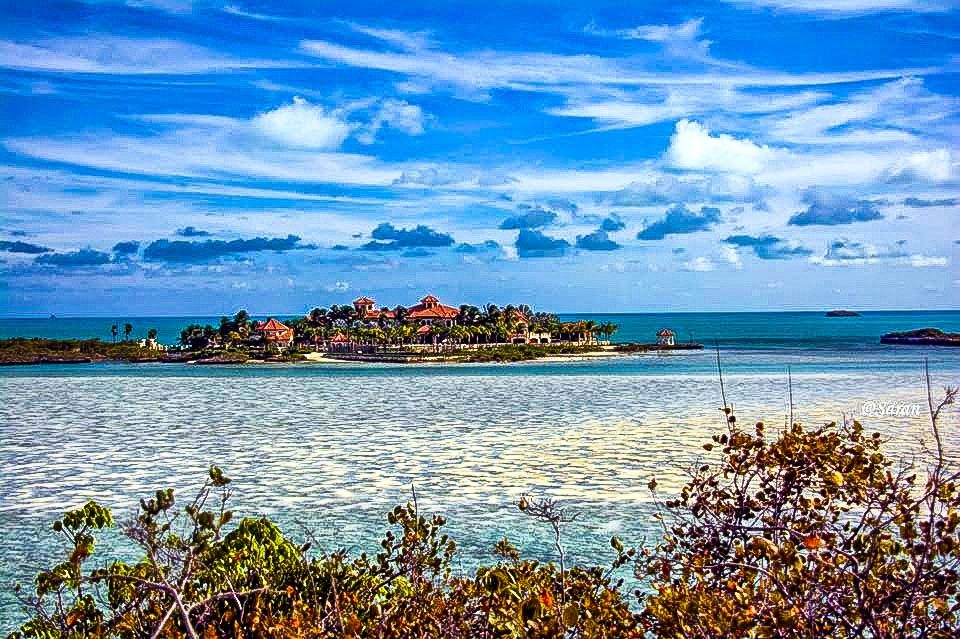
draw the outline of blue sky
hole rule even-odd
[[[957,308],[960,292],[960,12],[952,0],[740,0],[666,3],[580,2],[216,2],[180,0],[89,0],[13,4],[0,25],[0,174],[4,204],[0,231],[0,314],[200,314],[236,311],[289,313],[369,295],[386,305],[411,304],[427,290],[452,303],[521,302],[556,311],[702,311],[819,308]]]

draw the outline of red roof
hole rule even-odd
[[[421,304],[411,307],[407,311],[407,317],[411,319],[454,319],[459,316],[459,310],[455,308],[441,304],[436,296],[428,295],[420,300]]]
[[[659,337],[664,337],[675,336],[675,334],[672,330],[668,329],[663,329],[657,333],[658,338]]]
[[[379,319],[380,317],[384,317],[388,319],[392,319],[395,318],[395,314],[393,311],[385,309],[367,309],[364,314],[363,319]]]
[[[459,315],[459,310],[455,308],[437,303],[437,304],[429,307],[423,304],[408,308],[407,317],[411,319],[456,319]]]
[[[294,335],[292,328],[280,322],[273,318],[269,318],[267,322],[259,324],[255,326],[255,331],[261,334],[266,341],[288,341],[293,339]]]
[[[268,332],[275,332],[290,331],[291,328],[273,318],[269,318],[267,322],[259,326],[257,330]]]
[[[351,341],[347,336],[342,333],[339,333],[332,337],[330,341],[336,343],[346,343]]]
[[[371,305],[376,302],[372,299],[366,296],[362,296],[354,300],[353,304],[358,305],[356,304],[365,305]]]
[[[420,334],[426,334],[430,332],[431,328],[429,325],[423,325],[418,328],[417,333]]]

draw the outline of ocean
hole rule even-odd
[[[825,318],[822,313],[590,314],[563,317],[611,321],[621,326],[614,341],[652,341],[657,330],[671,327],[682,342],[690,339],[711,345],[704,351],[649,354],[574,362],[533,362],[505,365],[393,365],[315,364],[202,367],[174,364],[107,364],[0,368],[0,631],[9,633],[23,617],[12,591],[13,581],[29,585],[35,572],[64,552],[49,525],[64,510],[95,499],[112,508],[119,522],[133,517],[138,499],[169,485],[184,499],[203,482],[209,464],[219,464],[234,480],[237,515],[270,515],[296,540],[315,539],[320,550],[374,550],[386,525],[385,514],[395,504],[407,501],[414,487],[421,509],[445,514],[465,567],[490,558],[493,543],[506,534],[529,557],[553,559],[548,531],[526,519],[514,506],[520,494],[550,495],[581,514],[564,532],[564,541],[575,561],[604,564],[613,558],[608,539],[614,534],[635,545],[656,535],[646,483],[655,476],[664,495],[679,490],[691,466],[711,457],[701,446],[723,427],[714,345],[719,349],[727,397],[742,422],[782,427],[789,412],[787,374],[790,369],[795,417],[808,425],[854,417],[883,435],[893,456],[922,464],[929,439],[922,363],[928,359],[935,387],[960,384],[960,349],[883,346],[877,341],[881,333],[931,326],[960,332],[959,311],[868,312],[859,318]],[[110,318],[0,319],[0,337],[109,338]],[[135,336],[157,327],[161,340],[170,344],[188,322],[215,323],[215,318],[117,318],[133,324]],[[116,531],[102,535],[92,563],[111,552],[130,553]],[[956,408],[947,413],[947,449],[956,461],[960,448]]]

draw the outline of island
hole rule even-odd
[[[910,331],[889,333],[881,336],[880,343],[894,345],[937,346],[960,347],[960,333],[948,333],[936,328],[924,328]]]
[[[837,310],[832,310],[825,313],[825,317],[858,317],[862,315],[855,311],[839,309]]]
[[[165,346],[158,343],[156,331],[151,329],[146,339],[131,340],[132,325],[124,325],[122,339],[118,324],[111,327],[114,343],[97,340],[0,339],[0,364],[61,364],[112,361],[227,365],[280,362],[476,363],[488,362],[512,362],[552,358],[563,360],[653,352],[703,349],[701,344],[675,342],[675,332],[665,328],[657,333],[655,343],[611,343],[610,338],[619,329],[615,323],[590,320],[562,321],[553,313],[535,312],[527,305],[448,306],[435,296],[427,294],[412,306],[378,307],[373,299],[363,295],[348,305],[315,308],[303,316],[281,320],[271,317],[263,321],[254,320],[243,309],[231,317],[222,316],[219,326],[192,324],[182,330],[176,344]]]

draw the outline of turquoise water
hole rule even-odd
[[[868,311],[860,317],[828,318],[821,312],[731,313],[561,314],[562,320],[585,319],[616,322],[620,328],[612,340],[624,342],[654,342],[656,331],[666,327],[675,331],[680,341],[695,341],[712,344],[717,340],[726,348],[746,348],[767,347],[858,348],[874,346],[882,333],[934,326],[946,331],[960,331],[960,311]],[[134,328],[133,337],[144,337],[150,328],[157,328],[161,343],[174,344],[184,326],[193,323],[219,325],[219,317],[197,316],[193,317],[43,318],[0,318],[0,338],[17,337],[70,338],[111,340],[110,326],[130,322]],[[290,317],[279,313],[280,318]]]
[[[61,511],[94,498],[113,508],[120,521],[132,516],[138,498],[170,485],[184,498],[202,482],[208,464],[219,463],[235,480],[237,513],[275,517],[294,538],[305,539],[309,530],[323,549],[372,550],[391,506],[407,500],[414,485],[422,508],[445,514],[461,547],[464,566],[489,558],[492,544],[506,533],[529,557],[552,558],[548,533],[522,517],[513,505],[521,493],[550,494],[582,514],[564,535],[574,559],[605,564],[610,558],[609,537],[615,534],[634,544],[654,534],[646,483],[655,475],[663,492],[677,491],[687,468],[709,455],[700,447],[721,427],[715,353],[711,350],[558,363],[538,362],[504,365],[418,366],[331,364],[214,366],[109,364],[0,368],[0,568],[0,632],[8,632],[20,618],[10,584],[24,582],[62,551],[48,527]],[[928,425],[924,414],[862,415],[865,405],[926,405],[921,363],[928,358],[936,387],[960,383],[960,353],[957,349],[880,346],[876,338],[885,331],[931,326],[960,331],[960,312],[870,313],[861,318],[827,318],[812,313],[601,316],[622,325],[621,340],[649,341],[658,328],[672,327],[681,337],[719,343],[727,395],[742,420],[782,425],[788,412],[786,370],[792,371],[795,417],[809,424],[860,416],[869,429],[883,433],[895,455],[923,462]],[[0,333],[68,337],[104,336],[109,319],[0,320]],[[195,317],[130,321],[172,335]],[[960,453],[960,430],[955,408],[947,416],[948,450]],[[113,532],[97,548],[123,548],[122,539]]]

